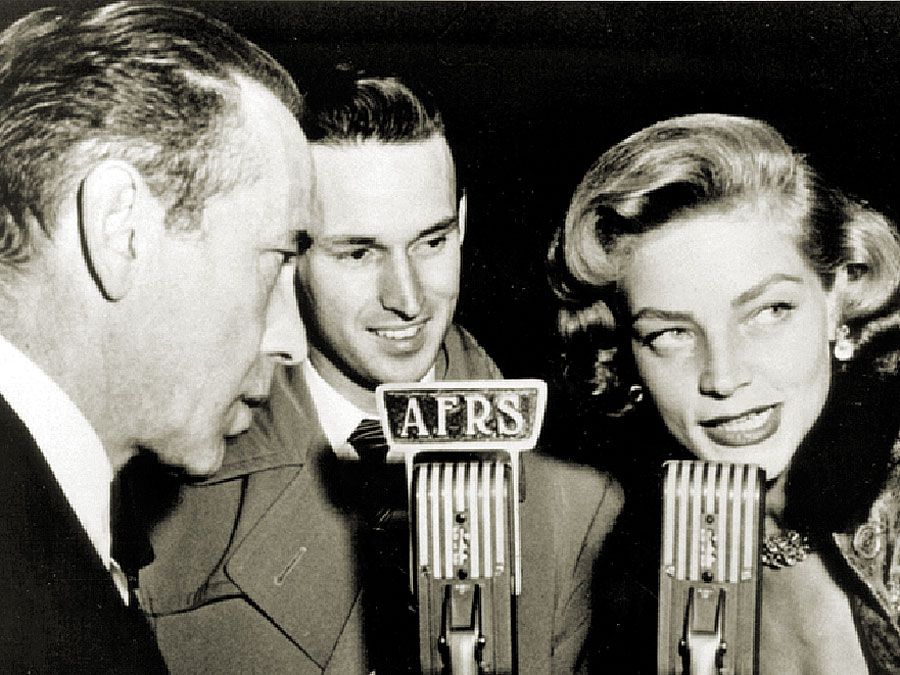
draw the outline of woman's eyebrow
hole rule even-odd
[[[666,310],[654,308],[642,308],[632,316],[632,324],[642,320],[683,321],[688,322],[693,321],[694,317],[691,313],[687,312]]]
[[[776,283],[787,282],[802,284],[804,280],[799,276],[783,273],[774,273],[738,295],[731,304],[734,308],[756,299],[766,291],[768,287]]]

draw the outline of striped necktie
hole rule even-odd
[[[357,453],[360,459],[357,465],[364,477],[357,495],[364,524],[360,534],[361,577],[364,613],[374,619],[366,637],[369,666],[380,673],[412,674],[418,672],[418,654],[416,638],[418,627],[414,601],[409,592],[409,538],[405,468],[404,464],[385,462],[389,448],[378,420],[363,419],[347,440]]]
[[[383,435],[380,422],[374,419],[363,419],[348,438],[348,442],[357,453],[361,461],[376,463],[384,463],[389,448],[385,436]]]

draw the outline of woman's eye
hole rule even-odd
[[[763,326],[776,324],[788,318],[794,311],[797,307],[793,303],[785,302],[776,302],[768,305],[758,310],[750,318],[750,323]]]
[[[686,328],[678,327],[674,327],[661,330],[650,332],[641,339],[642,343],[656,352],[663,355],[678,352],[692,347],[694,342],[694,335],[692,331]]]

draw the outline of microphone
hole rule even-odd
[[[410,587],[418,607],[419,655],[422,674],[450,673],[454,675],[516,673],[515,603],[522,586],[519,505],[524,496],[519,453],[534,449],[542,425],[547,395],[545,382],[538,380],[492,380],[380,385],[376,391],[382,428],[390,448],[387,461],[405,461],[409,502],[410,548]]]
[[[763,522],[765,473],[756,465],[692,461],[670,461],[665,463],[663,498],[658,627],[657,672],[661,675],[751,675],[758,673],[760,597],[760,539]]]

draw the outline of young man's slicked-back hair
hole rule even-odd
[[[131,162],[168,208],[167,223],[171,228],[194,228],[207,198],[254,179],[254,168],[238,160],[252,144],[235,133],[240,124],[237,76],[256,81],[272,92],[296,117],[301,113],[301,98],[290,76],[272,57],[222,23],[183,6],[148,2],[120,2],[95,9],[38,10],[14,23],[0,35],[0,261],[11,266],[29,261],[39,249],[42,239],[51,238],[56,206],[64,193],[74,187],[91,165],[108,158]]]
[[[436,135],[445,135],[442,117],[427,92],[414,92],[411,87],[395,78],[355,77],[348,73],[339,73],[307,93],[302,124],[304,131],[311,143],[340,144],[374,141],[386,143],[402,143],[426,140]]]

